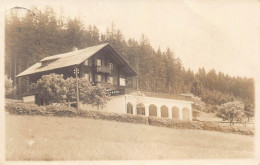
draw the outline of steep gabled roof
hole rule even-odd
[[[128,62],[123,59],[108,43],[104,43],[106,44],[102,44],[90,47],[83,49],[70,52],[46,57],[39,62],[38,62],[19,74],[15,77],[20,77],[28,75],[30,75],[43,72],[66,67],[71,66],[78,65],[82,63],[89,58],[97,53],[103,49],[105,49],[112,52],[111,55],[113,55],[117,61],[123,65],[124,66],[125,66],[124,70],[131,76],[135,76],[137,74],[136,73],[132,67],[130,66]],[[46,65],[42,65],[42,63],[47,62],[49,61],[51,62]]]

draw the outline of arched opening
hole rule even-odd
[[[164,105],[162,106],[161,107],[161,117],[163,117],[167,118],[168,116],[168,107]]]
[[[151,104],[149,107],[149,116],[157,116],[157,107],[155,105]]]
[[[175,106],[172,108],[172,118],[177,119],[179,119],[179,108]]]
[[[190,110],[186,107],[185,106],[182,110],[183,120],[190,120]]]
[[[137,111],[137,115],[145,115],[145,108],[144,104],[141,103],[137,104],[137,108],[136,106]]]
[[[127,114],[133,114],[133,106],[129,101],[127,104]]]

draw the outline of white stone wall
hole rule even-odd
[[[98,110],[102,111],[118,113],[125,113],[126,106],[125,99],[125,95],[121,95],[119,96],[115,96],[111,97],[111,99],[109,100],[104,108],[101,108]],[[80,109],[87,110],[97,110],[97,107],[92,107],[92,105],[82,104],[80,104]]]
[[[122,95],[120,96],[115,96],[111,97],[111,99],[104,108],[100,109],[100,111],[114,112],[117,113],[127,113],[127,105],[129,102],[132,106],[134,116],[135,115],[137,115],[137,110],[136,108],[137,104],[141,103],[144,105],[145,109],[145,115],[149,117],[149,106],[153,104],[157,107],[157,116],[161,118],[161,107],[165,105],[168,109],[168,118],[172,118],[172,108],[177,106],[179,113],[178,119],[182,120],[184,119],[188,120],[192,120],[192,105],[191,107],[192,102],[190,101],[174,100],[170,99],[166,99],[150,97],[142,96],[126,95]],[[81,104],[80,107],[82,109],[93,110],[97,110],[97,108],[90,105]],[[183,118],[183,114],[186,114],[185,118]]]

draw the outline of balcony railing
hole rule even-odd
[[[113,90],[107,91],[107,95],[108,94],[111,96],[124,95],[125,93],[125,89],[116,89],[118,90]]]
[[[96,68],[96,72],[102,73],[106,73],[111,74],[111,67],[109,66],[97,66]]]

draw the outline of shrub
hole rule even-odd
[[[196,96],[193,94],[187,94],[190,96],[193,103],[192,106],[192,108],[200,111],[205,111],[206,105],[202,100],[201,97]]]
[[[76,101],[76,79],[71,77],[71,78],[64,79],[62,75],[52,73],[52,74],[47,75],[43,75],[41,79],[39,79],[36,83],[32,83],[29,88],[29,90],[26,94],[37,94],[37,95],[39,99],[39,103],[45,105],[49,105],[53,103],[60,103],[66,100],[69,102],[74,101]],[[80,78],[78,81],[78,85],[80,98],[79,98],[83,103],[87,104],[91,104],[98,107],[100,106],[103,107],[107,102],[109,98],[106,94],[106,90],[107,89],[94,86],[91,85],[88,80],[84,79],[85,78]]]
[[[236,101],[232,101],[234,102],[229,102],[221,105],[219,108],[218,113],[217,111],[217,116],[223,119],[224,121],[227,120],[229,121],[230,125],[230,127],[234,120],[235,121],[241,121],[243,117],[244,113],[244,106],[242,102]]]
[[[107,95],[106,94],[106,90],[105,88],[101,88],[96,86],[92,86],[87,79],[81,78],[78,81],[79,93],[80,97],[78,98],[85,104],[92,104],[92,106],[103,107],[104,107],[107,102],[109,99]],[[71,77],[65,80],[65,88],[67,100],[68,102],[72,101],[76,101],[76,79]]]
[[[203,130],[216,131],[228,133],[236,133],[246,135],[254,135],[254,129],[249,127],[241,126],[232,126],[222,125],[218,123],[214,122],[204,122],[202,126],[202,128]]]
[[[199,129],[200,127],[200,122],[184,121],[176,119],[172,119],[156,117],[148,117],[148,121],[150,125],[159,126],[174,128],[189,129]]]
[[[75,108],[66,106],[64,105],[54,106],[56,105],[50,105],[46,106],[46,115],[62,116],[76,116],[77,114],[77,112]]]
[[[61,96],[65,94],[64,84],[65,86],[65,80],[63,79],[63,75],[60,75],[52,73],[53,74],[47,75],[43,75],[41,79],[39,79],[36,83],[32,83],[29,88],[29,93],[32,93],[37,94],[43,105],[48,104],[55,102],[60,102],[63,100]]]
[[[205,107],[205,112],[209,113],[213,113],[218,111],[219,107],[220,106],[216,105],[207,104],[206,109]]]
[[[194,119],[198,119],[196,118],[200,116],[200,112],[196,110],[193,109],[192,112],[193,121]]]
[[[43,106],[39,106],[35,104],[31,104],[12,102],[7,102],[5,106],[6,110],[7,111],[11,114],[24,115],[44,115],[63,116],[76,116],[77,114],[76,109],[72,107],[68,107],[63,105],[55,106],[56,105]]]
[[[12,103],[8,102],[10,103],[6,103],[5,107],[7,112],[8,111],[10,114],[25,115],[44,115],[44,114],[46,110],[46,108],[44,107],[40,107],[35,104],[16,103]]]
[[[95,111],[80,111],[78,114],[78,116],[83,117],[94,119],[112,120],[117,121],[124,122],[128,122],[142,124],[148,124],[148,120],[147,117],[143,116],[132,115],[128,114],[120,114],[107,112]]]

